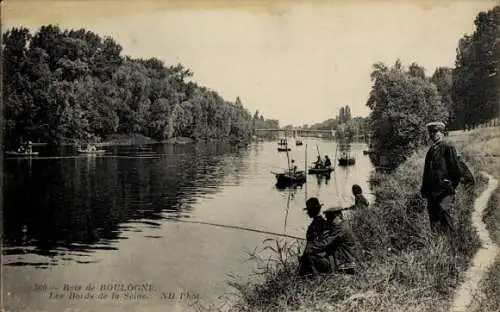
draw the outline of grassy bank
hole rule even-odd
[[[473,170],[478,182],[474,189],[458,188],[453,216],[456,230],[450,239],[431,234],[425,202],[418,196],[426,148],[418,151],[392,174],[375,174],[373,190],[377,199],[369,211],[355,212],[348,220],[359,241],[360,259],[359,272],[354,276],[335,274],[321,276],[311,280],[300,279],[294,272],[298,264],[297,256],[303,248],[303,242],[290,243],[283,241],[273,241],[276,261],[262,261],[263,267],[262,273],[248,281],[235,280],[231,283],[237,291],[230,308],[234,311],[278,311],[301,310],[332,311],[445,311],[449,308],[455,290],[462,280],[463,274],[479,246],[478,237],[471,225],[471,214],[474,199],[485,188],[485,180],[477,173],[481,170],[493,172],[495,163],[488,155],[497,152],[489,145],[500,139],[498,129],[494,132],[489,129],[480,129],[474,132],[450,135],[448,139],[455,142],[459,151]]]

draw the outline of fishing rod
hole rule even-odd
[[[305,174],[307,174],[307,143],[305,146]],[[305,190],[304,194],[305,196],[304,200],[306,203],[307,199],[307,182],[306,180],[305,186]]]
[[[239,226],[220,224],[208,222],[200,221],[189,220],[169,219],[175,222],[189,223],[193,224],[197,224],[208,225],[218,227],[234,229],[249,231],[263,234],[267,234],[277,236],[295,239],[302,240],[306,240],[305,238],[284,234],[266,231],[255,229]]]

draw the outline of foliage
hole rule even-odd
[[[500,55],[500,6],[497,5],[492,9],[486,12],[480,12],[477,16],[474,22],[476,29],[472,35],[466,35],[460,39],[457,50],[455,66],[453,72],[452,95],[458,125],[462,128],[468,125],[476,125],[498,117],[499,111],[498,103],[500,94],[498,89],[500,76],[498,74]]]
[[[139,134],[158,140],[163,140],[175,137],[188,137],[196,139],[218,139],[249,140],[255,124],[250,113],[238,97],[235,102],[227,102],[217,93],[188,80],[194,75],[182,65],[168,66],[156,58],[136,59],[121,55],[122,47],[110,37],[102,37],[88,30],[61,30],[58,26],[48,25],[42,27],[33,35],[25,28],[12,28],[3,34],[2,52],[3,56],[4,140],[8,145],[15,146],[25,140],[40,141],[57,144],[68,141],[82,141],[101,140],[115,134]]]
[[[434,83],[441,97],[441,101],[444,106],[448,112],[449,115],[447,128],[450,130],[458,129],[459,125],[456,118],[457,112],[455,111],[456,107],[454,106],[451,94],[452,94],[453,78],[453,69],[446,67],[438,67],[430,79],[432,83]]]
[[[427,77],[422,77],[424,70],[415,63],[410,66],[410,70],[405,70],[398,59],[393,67],[389,67],[382,63],[375,64],[371,76],[373,84],[367,104],[371,111],[370,117],[371,139],[373,153],[370,155],[374,164],[392,170],[407,159],[415,150],[425,142],[426,138],[425,123],[432,121],[442,121],[446,123],[448,116],[446,109],[442,104],[436,87]]]
[[[347,122],[351,119],[351,113],[349,105],[344,106],[346,107],[343,106],[340,108],[338,117],[339,123],[339,124],[343,124]]]
[[[339,123],[338,117],[334,119],[332,118],[321,122],[313,124],[307,127],[307,129],[314,130],[327,130],[336,129]]]

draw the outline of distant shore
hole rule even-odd
[[[149,137],[138,134],[116,134],[118,135],[113,135],[101,142],[88,142],[98,147],[111,146],[121,146],[142,145],[165,144],[177,144],[181,145],[207,141],[212,142],[227,142],[233,145],[240,145],[249,143],[251,140],[246,141],[242,139],[215,139],[203,140],[205,139],[198,140],[188,137],[176,137],[165,140],[155,140]],[[43,142],[32,142],[33,147],[50,145],[59,146],[78,146],[82,144],[85,146],[86,142],[79,142],[67,140],[58,144],[50,144]]]

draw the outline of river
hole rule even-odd
[[[279,190],[275,188],[275,178],[270,171],[282,171],[287,165],[286,153],[278,153],[275,141],[254,143],[239,149],[220,144],[156,145],[140,150],[130,147],[109,147],[106,154],[93,156],[75,155],[69,150],[40,151],[40,156],[31,158],[4,158],[3,196],[4,224],[3,269],[3,302],[7,311],[75,311],[182,311],[194,299],[217,302],[224,301],[218,297],[231,290],[227,283],[229,273],[246,278],[255,268],[255,263],[248,260],[248,251],[263,247],[263,240],[272,236],[255,232],[181,222],[175,220],[190,220],[237,226],[303,237],[310,221],[303,210],[306,197],[317,196],[325,205],[352,204],[351,187],[355,182],[362,187],[368,199],[373,200],[369,192],[368,179],[373,166],[362,152],[366,145],[352,142],[351,149],[356,158],[356,165],[348,167],[337,167],[329,179],[309,175],[307,182],[302,188]],[[306,144],[308,163],[315,161],[319,149],[323,157],[327,153],[333,161],[336,147],[335,141],[305,138],[303,146],[293,146],[289,154],[299,167],[304,169]],[[150,284],[154,291],[130,290],[128,298],[120,287],[131,287],[131,283]],[[113,287],[118,297],[113,298],[109,287]]]

